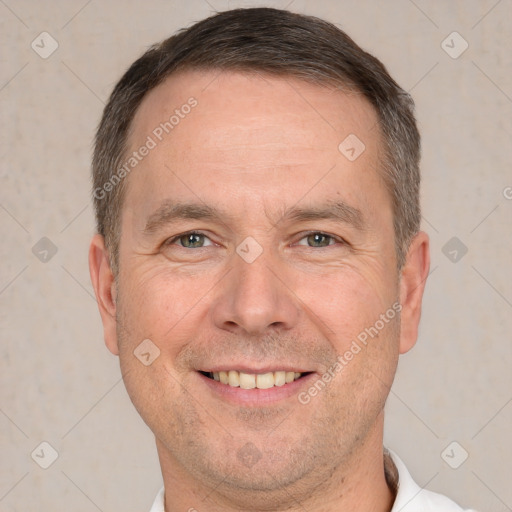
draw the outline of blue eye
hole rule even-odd
[[[326,247],[330,245],[334,245],[336,243],[336,239],[332,236],[319,232],[314,232],[316,233],[311,233],[306,236],[302,238],[298,245],[308,245],[309,247],[318,248]],[[306,240],[306,243],[300,243],[304,240]]]

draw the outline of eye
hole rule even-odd
[[[213,245],[210,239],[205,235],[201,233],[195,232],[188,232],[169,240],[165,245],[178,245],[185,248],[201,248],[209,245]]]
[[[307,235],[302,238],[298,243],[298,245],[306,245],[310,247],[317,248],[328,247],[326,246],[334,245],[342,240],[338,240],[332,236],[321,232],[315,232]],[[305,243],[302,242],[305,241]]]

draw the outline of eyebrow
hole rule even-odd
[[[361,210],[352,206],[341,200],[334,201],[330,200],[324,205],[304,207],[294,207],[285,211],[278,223],[285,221],[293,221],[332,220],[351,225],[362,231],[366,226],[365,220]]]
[[[166,200],[147,220],[143,233],[149,235],[154,233],[171,223],[178,220],[205,220],[216,221],[224,224],[235,219],[235,215],[215,207],[200,203],[194,203]],[[364,229],[366,224],[362,212],[358,209],[341,200],[335,201],[330,200],[326,204],[301,207],[295,206],[284,210],[278,221],[272,224],[275,226],[283,222],[294,222],[318,220],[332,220],[351,225],[360,230]]]
[[[152,234],[162,228],[174,221],[179,220],[219,220],[224,217],[228,218],[232,217],[226,212],[220,212],[217,208],[206,205],[207,204],[178,202],[170,200],[166,200],[162,204],[148,219],[145,227],[143,231],[146,234]]]

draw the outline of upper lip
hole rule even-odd
[[[221,371],[228,371],[233,370],[244,373],[251,374],[261,374],[281,371],[290,372],[307,373],[313,371],[310,369],[305,369],[304,365],[275,364],[255,367],[237,363],[233,363],[231,364],[219,364],[209,367],[202,368],[198,371],[210,372],[215,373]]]

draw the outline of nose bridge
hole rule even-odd
[[[269,328],[279,327],[285,329],[290,329],[296,324],[298,317],[298,309],[291,292],[276,276],[282,274],[283,270],[279,264],[278,259],[269,252],[264,252],[253,260],[244,257],[243,248],[248,249],[241,244],[239,251],[233,258],[232,270],[228,273],[213,306],[213,315],[215,324],[220,328],[234,331],[244,331],[249,334],[262,334]]]

